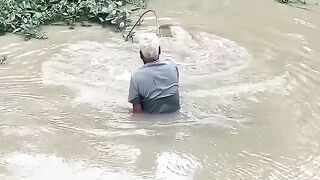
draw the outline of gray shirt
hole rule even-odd
[[[131,78],[128,101],[133,104],[142,104],[142,111],[146,113],[158,114],[161,113],[170,113],[178,111],[180,109],[179,96],[179,88],[178,84],[179,80],[179,76],[178,69],[174,60],[170,58],[165,58],[152,62],[148,63],[143,66],[132,74]]]

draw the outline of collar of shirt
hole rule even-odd
[[[147,63],[142,66],[142,68],[148,67],[153,65],[159,62],[161,60],[159,59],[151,62],[149,62]]]

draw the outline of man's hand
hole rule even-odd
[[[142,113],[142,108],[141,104],[133,104],[133,113]]]

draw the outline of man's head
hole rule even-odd
[[[159,59],[159,54],[160,56],[161,51],[159,43],[159,40],[157,35],[153,33],[145,33],[143,34],[142,34],[139,41],[140,51],[140,56],[141,58],[145,64]]]

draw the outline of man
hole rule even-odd
[[[178,69],[175,62],[171,58],[166,58],[160,59],[161,49],[159,45],[159,41],[158,37],[154,34],[144,34],[142,38],[139,40],[140,50],[140,57],[144,64],[143,66],[132,74],[131,78],[128,101],[133,105],[133,113],[147,113],[154,114],[171,113],[176,112],[180,109],[179,96],[179,74]]]

